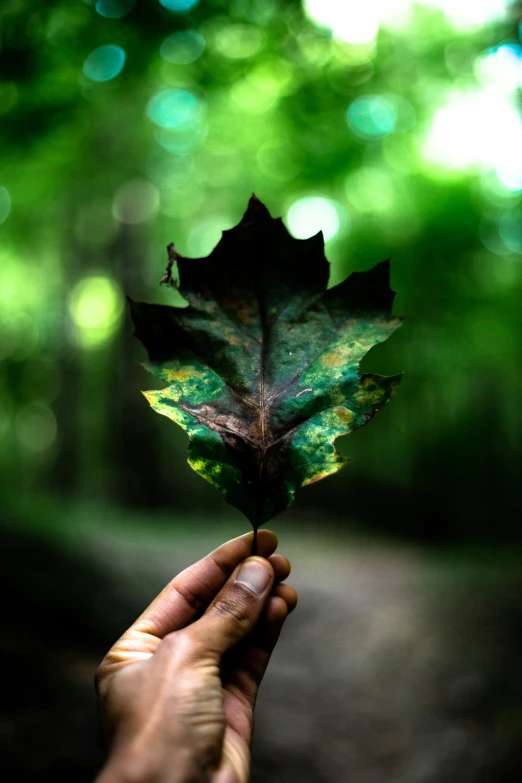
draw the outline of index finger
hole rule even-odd
[[[152,635],[161,639],[168,634],[185,627],[198,617],[224,585],[238,564],[251,554],[253,533],[248,533],[227,542],[193,565],[181,572],[169,583],[132,626],[131,630]],[[278,543],[276,535],[271,531],[263,529],[258,531],[257,542],[258,555],[267,558],[275,551]]]

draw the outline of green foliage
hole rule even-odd
[[[364,425],[395,394],[401,376],[359,375],[359,363],[371,347],[385,340],[401,323],[391,312],[393,295],[389,287],[389,266],[387,261],[368,272],[352,274],[344,283],[326,291],[329,269],[324,253],[322,233],[303,241],[292,238],[280,220],[273,220],[264,206],[253,196],[240,225],[226,232],[209,257],[196,259],[177,258],[181,293],[188,301],[189,307],[168,307],[130,301],[137,335],[149,352],[149,370],[169,385],[163,390],[144,393],[154,410],[178,423],[190,435],[189,465],[221,491],[228,502],[242,510],[256,528],[290,506],[297,489],[338,471],[348,461],[335,450],[334,440]],[[174,256],[170,245],[171,257],[163,282],[170,280]]]
[[[433,523],[423,522],[423,531],[487,529],[493,517],[516,531],[522,508],[519,477],[522,451],[521,379],[522,189],[517,101],[521,52],[518,4],[509,3],[503,19],[492,13],[503,4],[460,2],[323,3],[310,0],[205,0],[178,14],[156,1],[6,0],[0,4],[0,464],[4,485],[25,496],[42,487],[148,506],[151,502],[186,510],[201,502],[200,512],[229,513],[208,487],[182,468],[187,442],[181,430],[170,432],[143,415],[131,387],[140,385],[139,346],[130,351],[122,290],[157,303],[182,304],[171,289],[156,289],[165,243],[173,235],[184,257],[207,256],[224,230],[236,225],[252,191],[301,239],[324,228],[331,286],[389,256],[398,310],[409,314],[405,327],[365,357],[360,372],[388,374],[408,370],[392,410],[383,410],[378,425],[337,443],[340,453],[355,457],[349,470],[302,493],[303,503],[340,514],[357,514],[414,532],[427,508],[433,511]],[[364,43],[349,41],[357,32],[372,37]]]

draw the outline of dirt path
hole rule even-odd
[[[355,543],[320,531],[298,535],[287,530],[279,537],[294,566],[291,581],[300,595],[300,605],[286,627],[261,690],[257,711],[252,783],[461,783],[520,782],[522,770],[516,751],[522,737],[522,689],[517,663],[520,646],[515,625],[520,623],[520,580],[494,572],[464,568],[444,569],[444,564],[430,559],[421,550]],[[158,583],[168,580],[174,559],[184,566],[214,545],[203,540],[173,549],[162,547],[151,554]],[[145,573],[152,573],[143,547],[138,558]]]
[[[292,584],[297,588],[301,602],[285,628],[259,696],[251,783],[519,783],[522,777],[522,680],[520,663],[522,642],[522,578],[513,569],[490,565],[471,567],[467,561],[448,562],[417,549],[356,542],[323,529],[312,532],[288,527],[280,532],[281,549],[293,562]],[[0,710],[0,739],[6,771],[29,782],[91,781],[101,761],[92,678],[97,662],[110,644],[172,576],[237,531],[187,531],[174,534],[112,527],[101,520],[99,527],[72,525],[69,553],[17,534],[2,537],[0,576],[4,595],[13,596],[5,610],[6,643],[0,651],[0,663],[10,675],[4,687],[5,713]]]

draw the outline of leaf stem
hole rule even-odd
[[[257,555],[257,527],[254,527],[254,530],[252,543],[251,556],[253,556]]]

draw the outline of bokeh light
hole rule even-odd
[[[117,191],[113,200],[113,215],[119,222],[130,225],[137,225],[145,222],[153,217],[158,213],[160,198],[158,189],[151,183],[146,180],[131,180],[122,185]]]
[[[0,186],[0,225],[5,222],[9,215],[11,210],[11,200],[10,195],[8,191],[4,186]]]
[[[175,13],[185,13],[189,11],[193,8],[198,4],[199,0],[159,0],[159,3],[166,9]]]
[[[112,279],[104,275],[92,275],[84,278],[77,283],[71,292],[69,298],[69,311],[76,330],[75,337],[81,346],[87,348],[94,348],[105,342],[115,331],[122,315],[124,304],[120,289]]]
[[[385,27],[391,30],[398,30],[405,29],[412,23],[413,13],[413,7],[416,0],[376,0],[376,4],[379,10],[379,19],[381,27]]]
[[[276,181],[283,182],[290,181],[296,177],[302,167],[296,156],[295,146],[283,138],[266,142],[260,148],[256,157],[259,169],[265,176]]]
[[[425,159],[446,168],[463,171],[475,168],[494,168],[500,181],[507,187],[515,190],[522,189],[522,124],[519,113],[513,102],[493,89],[471,88],[467,91],[457,90],[451,91],[445,104],[435,111],[430,129],[420,148]]]
[[[280,97],[293,91],[294,72],[290,65],[280,58],[272,58],[248,70],[244,78],[238,80],[230,89],[230,95],[234,104],[242,110],[250,113],[257,114],[265,112],[278,101]]]
[[[510,93],[522,86],[522,46],[515,44],[503,44],[487,49],[475,62],[475,73],[479,82],[485,86],[493,86],[498,91]]]
[[[382,96],[386,101],[394,107],[396,114],[396,120],[394,128],[394,133],[403,133],[411,130],[416,125],[416,112],[411,102],[402,96],[391,93],[387,93]]]
[[[346,120],[353,133],[363,139],[368,140],[379,139],[390,133],[395,129],[398,118],[398,112],[392,101],[387,96],[367,95],[358,98],[352,102],[346,113]]]
[[[388,173],[380,169],[372,167],[361,167],[347,176],[345,184],[346,195],[349,202],[361,213],[380,213],[389,211],[393,207],[395,194],[392,180]]]
[[[3,248],[0,244],[0,318],[4,318],[9,315],[16,317],[29,313],[37,314],[42,303],[42,290],[50,294],[54,286],[59,286],[61,282],[59,274],[50,281],[43,271],[45,264],[50,262],[48,258],[41,257],[41,268],[32,263],[28,263],[19,253],[13,252],[5,242]],[[26,324],[28,333],[32,331]]]
[[[95,7],[96,11],[102,16],[109,19],[119,19],[127,15],[136,3],[136,0],[98,0]]]
[[[203,100],[197,97],[191,91],[180,89],[169,89],[156,94],[149,102],[147,109],[147,115],[158,128],[155,132],[154,136],[158,144],[168,151],[176,155],[186,155],[194,152],[201,148],[207,138],[206,106]]]
[[[164,190],[161,194],[160,210],[162,214],[175,219],[184,221],[193,217],[196,213],[201,214],[204,210],[205,202],[201,188],[194,187],[189,190],[189,188]],[[186,251],[191,255],[205,255],[206,251],[201,249],[201,245],[192,243],[191,247]],[[192,230],[194,232],[195,242],[198,242],[197,227]],[[216,225],[222,226],[220,219],[216,219]]]
[[[83,71],[84,75],[93,81],[100,82],[104,82],[109,81],[119,75],[125,64],[126,56],[125,52],[121,47],[111,44],[95,48],[88,56],[84,62],[83,67]]]
[[[479,237],[482,244],[489,252],[497,256],[505,256],[510,255],[511,252],[502,239],[499,234],[499,230],[498,221],[496,217],[493,220],[491,217],[485,216],[481,221],[479,229]]]
[[[278,98],[277,91],[256,89],[252,83],[247,77],[239,80],[230,88],[230,96],[234,104],[243,111],[255,114],[262,114],[269,110],[276,102]]]
[[[339,230],[341,224],[340,217],[340,205],[330,199],[317,196],[309,196],[295,200],[288,209],[286,217],[289,230],[296,238],[305,239],[315,235],[322,230],[324,240],[327,241],[335,237]]]
[[[180,188],[193,178],[196,170],[194,159],[191,155],[175,156],[167,154],[162,150],[157,150],[149,156],[146,166],[147,173],[151,180],[158,188],[170,190]]]
[[[188,125],[198,118],[201,112],[201,103],[195,95],[187,90],[179,89],[169,89],[156,94],[150,101],[147,107],[147,115],[155,124],[162,128],[171,129],[176,129]]]
[[[522,254],[522,213],[518,210],[504,213],[499,220],[498,229],[500,238],[508,249],[513,253]]]
[[[374,166],[362,166],[348,174],[345,180],[345,191],[347,202],[358,213],[357,218],[358,227],[374,233],[385,245],[387,252],[391,246],[398,247],[410,244],[422,227],[419,211],[402,174],[384,165],[380,167]]]
[[[198,119],[192,123],[177,129],[157,129],[154,134],[155,141],[165,150],[177,156],[184,156],[192,154],[202,148],[205,143],[208,132],[208,127],[206,122],[202,119]]]
[[[264,46],[266,36],[262,29],[248,24],[237,23],[224,26],[216,33],[214,43],[218,51],[224,56],[230,59],[237,60],[250,58],[257,54]]]
[[[420,4],[438,8],[443,11],[447,21],[454,29],[464,32],[479,29],[490,22],[502,19],[505,15],[508,4],[507,0],[420,0]]]
[[[324,67],[335,58],[335,50],[334,43],[330,36],[324,35],[318,35],[314,30],[304,29],[296,35],[296,40],[299,46],[299,53],[301,58],[309,65],[316,67]]]
[[[189,233],[187,241],[188,254],[192,257],[204,257],[210,254],[220,240],[223,231],[233,226],[235,221],[230,219],[230,217],[225,215],[220,215],[203,220],[198,220],[197,223]]]
[[[481,194],[485,202],[498,207],[504,207],[517,200],[519,195],[517,191],[506,186],[499,178],[495,169],[486,169],[481,176],[479,185]]]
[[[409,175],[418,167],[412,141],[404,136],[390,135],[384,138],[382,142],[382,151],[384,160],[389,167],[402,174]]]
[[[337,0],[304,0],[304,7],[307,14],[317,24],[330,30],[337,40],[351,44],[364,44],[372,41],[378,33],[379,25],[378,5],[372,0],[366,0],[362,3],[357,0],[345,0],[341,2]]]
[[[174,64],[188,64],[193,62],[201,55],[205,48],[205,38],[198,32],[191,30],[174,32],[164,40],[160,48],[160,55],[167,61]]]
[[[488,23],[504,17],[508,4],[507,0],[366,0],[362,4],[356,0],[304,0],[304,8],[308,17],[320,27],[329,30],[338,41],[353,45],[359,45],[371,42],[375,39],[380,27],[386,27],[392,29],[403,29],[411,22],[413,8],[421,5],[441,11],[444,15],[446,22],[456,30],[464,32],[479,29]]]

